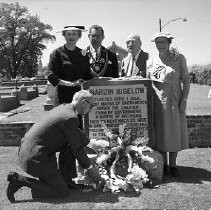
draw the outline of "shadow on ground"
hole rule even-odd
[[[168,183],[172,182],[172,178],[174,182],[190,183],[197,184],[203,184],[203,181],[206,181],[211,182],[211,172],[205,169],[192,167],[178,166],[179,173],[179,177],[174,178],[168,175],[164,177],[164,183]]]
[[[85,202],[98,203],[115,203],[119,202],[119,198],[120,196],[127,197],[138,197],[141,195],[134,192],[128,193],[121,192],[116,194],[109,192],[103,192],[98,190],[86,191],[77,190],[71,189],[69,197],[61,199],[39,199],[33,198],[35,199],[20,200],[16,200],[15,204],[16,203],[36,202],[47,203],[52,203],[56,204],[63,203],[76,203],[80,202],[81,203]]]
[[[118,203],[119,201],[119,197],[139,197],[140,195],[133,192],[127,193],[121,192],[116,194],[109,192],[103,192],[99,190],[87,190],[87,191],[71,189],[70,191],[70,195],[66,198],[60,199],[33,199],[21,200],[17,200],[16,203],[35,202],[48,203],[52,203],[56,204],[63,203],[81,203],[85,202],[96,203]],[[205,169],[192,167],[178,166],[179,173],[179,177],[175,178],[168,175],[164,177],[164,184],[166,183],[177,182],[184,183],[201,184],[205,181],[211,182],[211,172]]]

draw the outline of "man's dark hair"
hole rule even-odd
[[[89,30],[89,34],[90,34],[92,29],[101,30],[102,34],[103,35],[104,35],[104,31],[102,27],[98,25],[92,25]]]

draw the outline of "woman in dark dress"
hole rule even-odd
[[[86,30],[84,26],[67,26],[62,30],[62,34],[67,42],[62,46],[53,51],[50,57],[49,66],[50,75],[48,77],[49,82],[54,86],[57,86],[58,94],[57,92],[58,100],[59,104],[66,103],[71,103],[72,101],[73,95],[81,89],[81,85],[84,80],[88,80],[92,78],[88,56],[86,55],[86,51],[82,50],[76,46],[77,41],[81,38],[82,32]],[[59,164],[60,170],[68,184],[71,181],[71,160],[70,155],[71,150],[69,145],[64,147],[64,148],[60,150],[59,159]],[[81,116],[78,116],[80,120],[80,124],[79,127],[83,129],[83,121]]]
[[[59,104],[66,103],[70,103],[74,94],[81,89],[81,85],[82,81],[92,79],[88,55],[87,57],[86,52],[82,50],[76,46],[77,41],[81,38],[82,32],[86,30],[84,26],[65,26],[63,30],[62,29],[62,34],[67,42],[64,45],[54,50],[50,56],[49,66],[48,66],[50,73],[48,77],[49,82],[54,86],[58,86],[58,94]]]

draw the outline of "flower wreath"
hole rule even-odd
[[[91,140],[93,148],[97,154],[95,165],[99,170],[100,175],[102,181],[100,187],[102,188],[103,192],[110,191],[114,193],[120,192],[122,190],[126,192],[133,191],[139,194],[143,186],[143,185],[149,181],[148,175],[145,170],[140,167],[140,162],[148,161],[149,163],[153,163],[154,159],[146,155],[143,155],[143,151],[149,151],[153,150],[145,145],[148,144],[148,137],[141,137],[135,138],[131,133],[131,129],[127,129],[127,124],[119,125],[119,129],[112,132],[108,129],[104,122],[100,122],[102,128],[105,134],[109,139],[108,143],[106,140]],[[79,173],[78,182],[86,184],[90,184],[86,175],[86,173]],[[97,188],[97,184],[93,187]],[[99,145],[98,141],[100,141]]]

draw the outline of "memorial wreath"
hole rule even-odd
[[[77,182],[85,184],[93,184],[95,188],[99,188],[103,190],[103,192],[110,191],[114,193],[120,192],[122,190],[126,192],[134,191],[139,194],[144,185],[150,183],[150,177],[148,173],[150,173],[150,168],[158,167],[158,160],[143,153],[147,152],[152,154],[153,150],[147,146],[149,140],[148,137],[136,137],[132,134],[131,129],[127,129],[127,124],[119,125],[119,129],[111,131],[107,127],[104,122],[101,122],[101,126],[106,136],[110,140],[99,140],[91,139],[88,147],[92,148],[96,153],[93,159],[93,164],[98,167],[102,182],[98,185],[91,183],[85,171],[79,168],[78,173]]]

